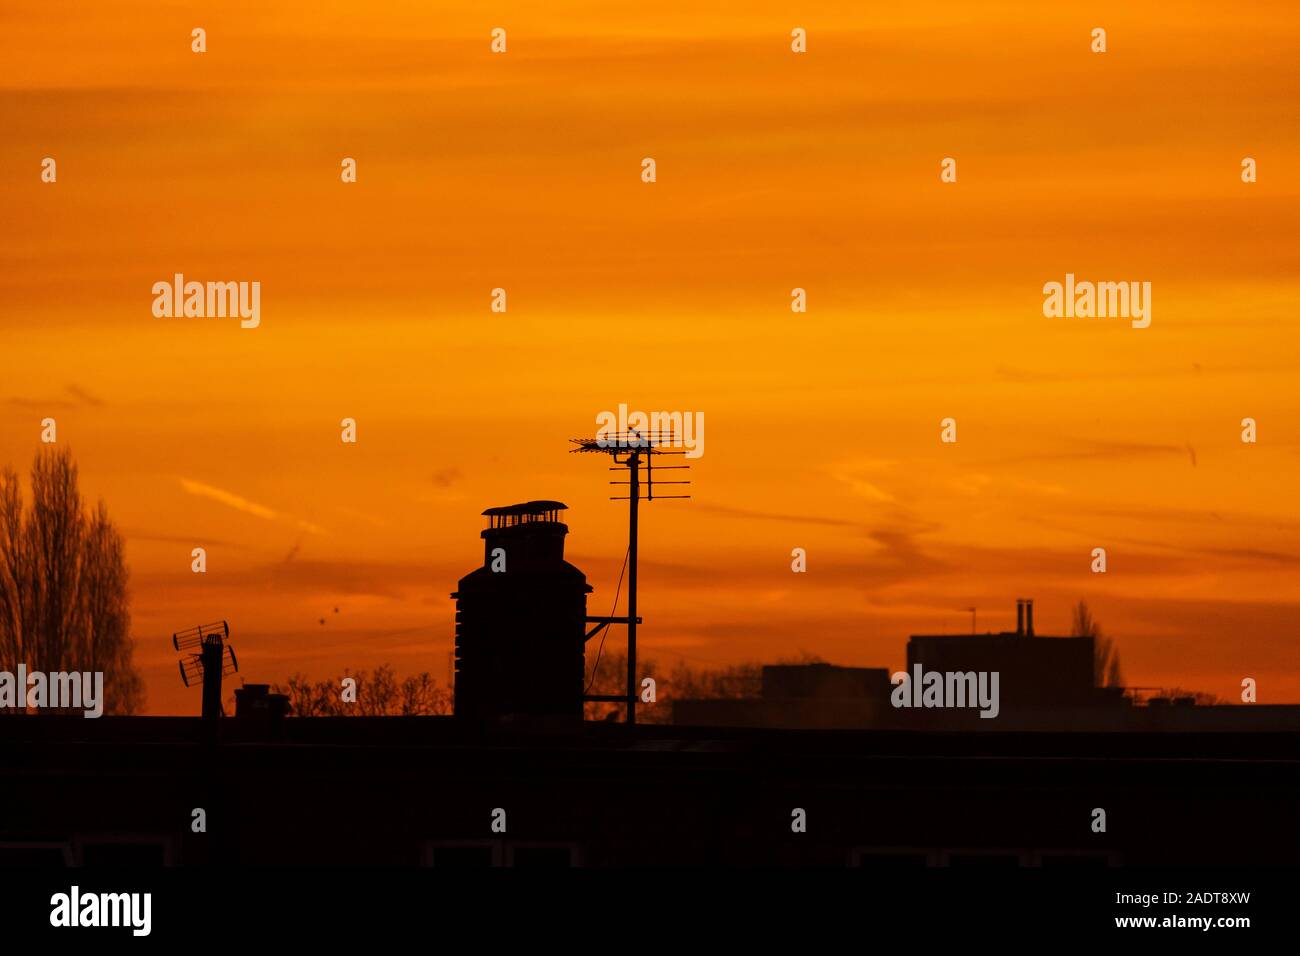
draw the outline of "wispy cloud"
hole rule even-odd
[[[54,397],[34,398],[22,396],[13,396],[7,399],[10,405],[27,408],[62,409],[81,407],[103,407],[106,403],[101,399],[84,389],[74,384],[65,385],[66,397]]]
[[[146,531],[138,531],[126,526],[123,530],[124,536],[130,541],[171,544],[184,544],[191,547],[195,542],[192,536],[157,534]],[[204,545],[236,549],[243,548],[241,544],[227,540],[214,538],[204,535]]]
[[[1073,440],[1067,439],[1067,450],[1011,456],[971,464],[986,467],[1018,465],[1039,462],[1067,462],[1090,461],[1106,462],[1119,461],[1133,461],[1147,459],[1191,455],[1191,462],[1195,465],[1195,456],[1189,445],[1173,445],[1142,442]]]
[[[280,513],[269,507],[254,502],[234,493],[204,483],[181,477],[179,481],[183,489],[189,494],[216,501],[238,511],[270,521],[286,521],[307,532],[314,534],[325,534],[324,529],[310,522],[285,514]]]
[[[440,469],[431,475],[431,480],[434,485],[440,488],[446,488],[457,482],[461,477],[461,472],[459,468],[452,466]]]
[[[803,525],[812,524],[834,526],[852,526],[857,523],[849,520],[826,517],[773,512],[697,502],[694,506],[696,510],[708,512],[722,516],[742,519],[798,523]]]
[[[869,481],[865,476],[892,473],[897,465],[897,461],[885,459],[857,459],[836,464],[831,470],[831,477],[847,485],[854,494],[879,503],[892,503],[897,500],[894,495],[881,487],[873,480]]]
[[[65,389],[67,393],[71,395],[78,401],[84,404],[96,407],[103,407],[105,402],[85,389],[75,384],[68,384]]]

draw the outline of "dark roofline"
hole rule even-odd
[[[1005,632],[987,632],[980,634],[954,634],[932,635],[915,634],[909,636],[909,640],[964,640],[998,638],[1033,641],[1042,639],[1053,640],[1083,640],[1092,639],[1087,636],[1067,635],[1028,634],[1003,631]]]
[[[1249,716],[1251,723],[1200,730],[1163,729],[1039,731],[929,731],[878,729],[802,729],[640,724],[630,733],[625,725],[581,721],[566,730],[521,727],[485,731],[463,727],[453,716],[285,717],[273,736],[258,722],[224,717],[219,749],[226,752],[268,747],[275,750],[317,750],[327,755],[342,747],[361,747],[377,753],[406,748],[452,749],[462,753],[505,749],[603,752],[627,751],[646,763],[672,759],[669,754],[729,753],[759,757],[776,753],[884,754],[968,759],[975,756],[1006,756],[1021,760],[1070,756],[1149,756],[1156,759],[1234,759],[1242,754],[1273,755],[1293,766],[1300,704],[1198,706],[1195,713]],[[59,760],[58,747],[96,747],[112,752],[123,746],[156,747],[167,744],[204,749],[202,720],[196,717],[106,716],[92,721],[76,716],[42,714],[3,717],[7,747],[25,748],[47,760]],[[19,761],[0,768],[0,780],[26,772],[26,765]]]

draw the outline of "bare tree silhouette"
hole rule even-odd
[[[36,671],[103,671],[106,713],[133,714],[144,706],[145,687],[133,664],[134,642],[130,636],[128,577],[122,536],[109,518],[102,500],[92,512],[85,509],[78,489],[78,471],[70,451],[49,449],[37,453],[31,469],[31,507],[25,510],[18,475],[9,467],[0,472],[0,667],[12,671],[21,663]]]
[[[642,675],[655,678],[657,705],[646,704],[638,708],[638,721],[649,723],[671,723],[671,701],[698,699],[740,699],[757,697],[761,694],[763,665],[755,661],[711,668],[693,667],[683,660],[670,669],[660,667],[656,660],[647,659],[640,662]],[[592,663],[588,665],[588,693],[599,695],[626,694],[626,656],[624,652],[605,653],[593,676]],[[602,702],[587,702],[584,706],[585,720],[623,719],[623,704]],[[826,663],[818,656],[802,650],[797,657],[777,660],[781,664],[805,664]]]
[[[1094,682],[1097,687],[1118,687],[1123,686],[1119,652],[1111,639],[1103,635],[1100,624],[1093,616],[1086,602],[1080,599],[1073,612],[1072,636],[1094,637]]]
[[[350,669],[339,677],[314,682],[299,674],[290,677],[285,685],[274,685],[271,690],[288,696],[291,715],[303,717],[328,716],[414,716],[443,715],[452,713],[452,693],[447,689],[439,687],[429,673],[424,672],[398,679],[391,665],[385,664],[371,672]],[[342,699],[342,683],[344,676],[356,680],[356,703],[345,703]]]

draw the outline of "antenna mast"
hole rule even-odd
[[[202,717],[205,722],[214,721],[222,716],[221,690],[223,676],[238,672],[238,664],[232,647],[227,644],[229,629],[226,620],[194,627],[172,635],[173,649],[186,654],[178,663],[182,679],[187,688],[201,682],[202,690]]]
[[[626,432],[607,432],[590,439],[571,439],[574,453],[603,453],[611,455],[614,464],[609,470],[627,469],[628,481],[610,481],[611,486],[628,485],[628,495],[611,496],[610,500],[625,500],[629,502],[628,591],[628,614],[624,617],[587,616],[587,622],[598,625],[585,635],[588,641],[611,624],[626,623],[628,630],[627,673],[627,695],[584,695],[584,701],[626,703],[627,723],[634,726],[638,688],[636,669],[636,625],[642,622],[637,613],[638,522],[640,501],[668,498],[689,499],[691,495],[655,494],[655,485],[689,485],[690,480],[655,480],[654,471],[690,469],[688,464],[654,466],[654,455],[685,456],[685,450],[665,450],[676,445],[675,430],[670,427],[667,431],[630,429]],[[641,476],[643,466],[645,470],[644,483]]]

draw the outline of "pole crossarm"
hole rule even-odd
[[[593,623],[598,625],[585,634],[584,642],[591,639],[611,624],[629,624],[633,623],[629,617],[625,616],[586,616],[586,623]],[[637,617],[635,623],[642,623],[642,618]]]

